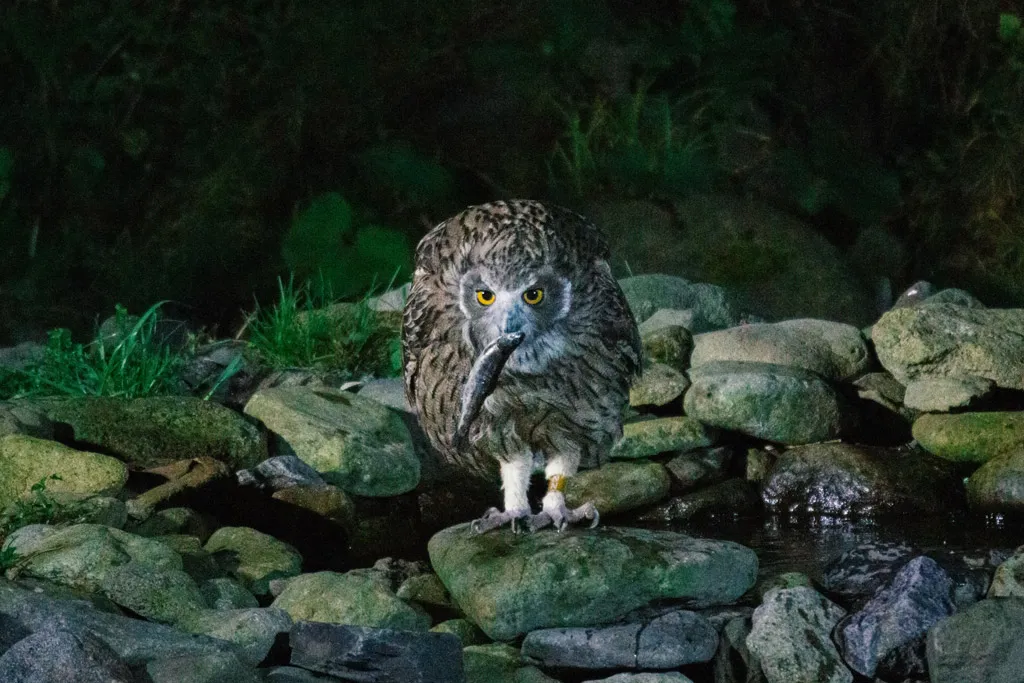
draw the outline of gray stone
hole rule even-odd
[[[285,610],[296,622],[311,621],[417,631],[426,631],[430,625],[430,619],[425,613],[397,597],[389,582],[381,572],[374,570],[354,570],[344,574],[326,571],[302,575],[290,580],[275,600],[272,606]]]
[[[992,579],[988,592],[988,597],[1013,597],[1024,598],[1024,546],[1020,546],[1013,555],[999,564]]]
[[[197,536],[178,534],[172,534],[163,536],[153,536],[153,540],[160,542],[181,556],[183,570],[197,582],[202,582],[209,579],[225,577],[228,573],[218,565],[213,555],[203,549],[203,544]]]
[[[409,577],[403,581],[396,591],[397,597],[407,601],[415,602],[420,604],[452,609],[456,608],[447,590],[435,573],[428,572]]]
[[[624,668],[629,669],[671,669],[693,663],[710,661],[718,645],[718,634],[707,619],[693,612],[678,610],[664,615],[645,624],[637,623],[607,626],[602,628],[563,628],[534,630],[527,634],[523,642],[522,653],[541,662],[545,666],[584,669]]]
[[[599,468],[581,472],[568,480],[565,490],[567,506],[574,508],[592,501],[601,515],[613,515],[660,502],[669,494],[670,479],[665,467],[658,463],[646,461],[634,462],[610,462]]]
[[[673,324],[682,324],[692,333],[726,328],[737,324],[740,318],[726,290],[716,285],[690,282],[682,278],[669,275],[652,274],[632,276],[618,281],[638,323],[643,323],[659,309],[673,309],[690,312],[688,324],[684,316],[676,316]]]
[[[684,397],[684,409],[687,415],[712,426],[731,430],[770,441],[792,445],[831,440],[851,430],[857,418],[848,403],[823,377],[802,369],[778,365],[729,361],[710,363],[690,370],[692,385]]]
[[[228,653],[212,653],[203,655],[176,657],[155,660],[147,664],[146,671],[151,683],[260,683],[260,679],[255,670],[239,661],[236,657]]]
[[[289,615],[281,609],[272,608],[248,608],[225,610],[207,610],[188,614],[176,625],[184,631],[209,636],[233,643],[236,647],[237,657],[244,663],[254,667],[264,660],[277,640],[290,631],[293,622]]]
[[[316,470],[299,458],[293,455],[283,455],[270,458],[258,464],[254,468],[246,470],[239,470],[236,474],[240,485],[249,485],[277,490],[300,485],[317,487],[326,485],[326,483]]]
[[[292,546],[273,537],[248,527],[222,527],[209,537],[204,549],[211,553],[224,570],[242,582],[245,587],[257,596],[268,594],[269,582],[274,579],[296,576],[301,572],[302,557]]]
[[[885,678],[921,677],[926,673],[925,652],[925,637],[929,628],[954,612],[954,605],[951,598],[953,582],[947,573],[930,557],[920,556],[907,563],[896,575],[891,586],[880,591],[858,612],[847,617],[836,627],[835,640],[846,663],[856,672],[869,677],[878,673]]]
[[[54,434],[53,425],[43,409],[35,406],[29,401],[2,401],[0,405],[0,437],[12,434],[19,434],[42,439],[52,439]]]
[[[10,683],[52,683],[56,681],[73,681],[77,683],[142,683],[109,646],[97,637],[89,633],[74,633],[56,625],[52,628],[46,628],[24,638],[13,645],[0,658],[0,680]]]
[[[927,641],[928,672],[932,683],[1020,683],[1024,669],[1024,598],[999,598],[983,600],[939,623],[929,631]]]
[[[732,459],[732,449],[728,447],[706,447],[683,453],[669,460],[665,464],[672,480],[672,489],[679,492],[691,490],[697,487],[717,482],[725,476],[725,471]]]
[[[903,383],[922,378],[976,376],[990,379],[1003,388],[1024,389],[1024,309],[980,309],[950,304],[931,304],[894,309],[883,315],[873,328],[872,335],[878,357],[884,367]]]
[[[202,581],[199,586],[200,591],[207,605],[212,609],[221,610],[252,608],[258,607],[259,603],[255,596],[244,587],[241,583],[234,579],[226,577],[216,577]]]
[[[677,672],[659,673],[647,673],[620,673],[607,678],[589,680],[582,683],[692,683],[691,679],[682,674]]]
[[[1011,455],[1024,449],[1024,412],[969,412],[953,414],[922,414],[913,424],[913,435],[923,448],[942,458],[958,462],[983,463],[997,456]]]
[[[747,641],[750,652],[758,658],[768,683],[852,683],[853,675],[844,665],[831,639],[831,631],[847,612],[811,588],[798,587],[772,591],[765,595],[764,602],[753,612],[752,629]]]
[[[714,679],[716,683],[766,683],[758,660],[747,647],[746,640],[751,630],[750,617],[735,617],[725,622],[720,632],[720,643],[714,659]]]
[[[101,591],[115,603],[151,621],[175,625],[190,615],[206,610],[206,602],[198,586],[192,578],[182,570],[166,567],[154,567],[150,564],[132,561],[109,569],[102,578],[100,585]]]
[[[808,445],[788,449],[778,458],[762,490],[762,498],[769,507],[815,514],[844,515],[853,510],[866,514],[877,511],[919,511],[925,513],[944,512],[963,500],[962,480],[954,466],[919,449],[874,447],[835,442]]]
[[[642,376],[631,387],[629,395],[629,402],[632,407],[636,408],[648,406],[665,406],[680,398],[690,385],[690,381],[682,372],[662,363],[651,363],[644,368]]]
[[[732,602],[754,584],[758,561],[753,551],[732,542],[698,539],[671,532],[604,526],[594,530],[574,529],[561,533],[538,533],[522,537],[505,529],[477,535],[470,534],[468,525],[459,525],[437,533],[427,545],[432,565],[462,610],[494,640],[509,640],[538,628],[603,624],[656,600],[675,599],[693,607]]]
[[[505,644],[492,643],[488,644],[467,646],[462,650],[467,683],[559,683],[554,679],[549,677],[534,666],[529,665],[529,660],[523,657],[517,649]]]
[[[414,451],[409,430],[398,414],[375,401],[348,392],[300,387],[283,387],[256,392],[246,405],[245,412],[261,421],[278,436],[281,446],[300,458],[319,472],[325,481],[353,494],[364,496],[394,496],[412,490],[420,479],[420,462]]]
[[[614,445],[610,454],[613,459],[629,459],[644,458],[671,451],[685,451],[712,445],[715,440],[715,434],[699,421],[691,417],[681,416],[675,416],[630,422],[624,425],[622,439]]]
[[[144,537],[152,537],[172,535],[186,535],[198,537],[204,544],[212,532],[210,522],[201,515],[190,508],[182,507],[172,507],[157,510],[149,517],[132,528],[131,532]]]
[[[462,646],[457,636],[445,633],[413,632],[357,626],[307,622],[300,622],[293,627],[291,633],[291,663],[314,671],[378,683],[466,683],[462,662]]]
[[[847,599],[866,598],[872,596],[883,586],[889,583],[899,570],[914,554],[914,550],[907,543],[871,542],[857,545],[845,551],[826,566],[822,578],[822,585],[829,591]]]
[[[897,416],[906,422],[911,422],[919,415],[918,411],[909,408],[904,405],[905,387],[888,372],[870,372],[851,382],[856,389],[859,398],[876,404],[882,409],[883,414],[887,413]]]
[[[321,675],[315,674],[302,668],[287,666],[278,666],[267,669],[264,673],[263,678],[264,683],[336,683],[341,680],[333,676]]]
[[[844,381],[860,375],[867,371],[871,362],[871,357],[864,339],[859,330],[851,325],[815,319],[798,319],[780,322],[743,325],[723,330],[696,335],[690,361],[692,368],[723,361],[755,362],[801,368],[835,381]]]
[[[688,369],[690,356],[693,348],[693,337],[688,328],[692,323],[692,312],[672,309],[660,309],[644,322],[639,327],[644,358],[667,365],[676,370],[683,372]]]
[[[969,406],[972,402],[989,394],[995,386],[992,380],[979,377],[937,377],[912,380],[907,384],[904,396],[904,404],[909,408],[924,412],[946,412],[954,408],[963,408]]]
[[[406,397],[404,383],[401,378],[381,378],[366,380],[360,387],[358,393],[361,397],[374,401],[392,409],[412,414],[413,410]]]
[[[973,509],[991,512],[1009,511],[1014,512],[1024,511],[1024,445],[1020,450],[990,459],[973,473],[967,483],[967,493],[969,504]]]
[[[450,633],[456,635],[464,646],[477,645],[489,642],[486,636],[475,624],[468,620],[463,618],[457,618],[443,621],[431,627],[430,631],[441,633]]]
[[[728,516],[750,514],[756,511],[760,505],[760,499],[755,485],[745,479],[733,478],[684,495],[675,497],[643,513],[639,518],[644,521],[685,521],[704,515],[721,515]]]

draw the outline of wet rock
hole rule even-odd
[[[488,642],[486,635],[474,624],[470,620],[460,618],[446,620],[431,627],[429,631],[440,633],[450,633],[456,635],[464,647],[466,646],[483,644]]]
[[[426,631],[430,626],[430,619],[425,613],[397,597],[386,577],[376,570],[354,570],[344,574],[328,571],[305,574],[290,580],[275,600],[272,606],[285,610],[296,622],[311,621],[417,631]]]
[[[883,586],[889,583],[903,565],[913,557],[915,551],[908,544],[885,542],[861,543],[843,552],[840,556],[828,564],[823,572],[822,585],[829,591],[849,600],[853,600],[871,597]]]
[[[691,353],[693,348],[693,338],[689,328],[692,324],[692,312],[673,309],[660,309],[649,318],[639,325],[643,353],[645,358],[657,363],[662,363],[682,373],[689,369]]]
[[[60,627],[56,622],[52,628],[47,628],[27,636],[10,647],[0,658],[0,680],[12,683],[52,683],[56,681],[74,681],[78,683],[143,683],[110,647],[99,638],[89,633],[75,633]]]
[[[680,398],[690,385],[689,379],[681,372],[667,365],[660,363],[652,363],[644,368],[642,376],[634,383],[630,390],[629,399],[630,406],[636,408],[648,406],[665,406]]]
[[[683,492],[721,480],[725,475],[725,471],[732,459],[732,450],[728,447],[708,447],[694,450],[681,454],[664,463],[672,481],[672,490],[676,492]]]
[[[705,515],[737,515],[750,514],[760,506],[760,498],[755,486],[747,480],[737,478],[728,480],[684,495],[673,498],[644,512],[639,518],[644,521],[682,521]]]
[[[629,459],[644,458],[666,452],[677,451],[687,451],[697,448],[713,445],[715,436],[712,431],[695,418],[682,416],[673,416],[625,423],[623,437],[611,450],[611,459]]]
[[[851,429],[856,420],[851,408],[843,397],[822,377],[802,369],[771,364],[736,362],[714,362],[689,370],[693,384],[684,397],[684,409],[687,415],[710,425],[774,442],[794,445],[830,440]]]
[[[918,449],[870,447],[837,442],[807,445],[786,450],[777,460],[763,488],[762,497],[769,507],[818,514],[846,515],[851,511],[867,514],[878,511],[904,510],[931,513],[949,510],[963,500],[962,481],[951,465]]]
[[[207,605],[215,610],[226,610],[258,607],[259,603],[255,596],[247,590],[236,580],[226,577],[219,577],[206,580],[199,584],[200,592]]]
[[[549,677],[522,657],[518,650],[510,646],[502,644],[485,644],[465,647],[463,653],[465,672],[467,683],[559,683],[554,679]]]
[[[344,678],[371,680],[375,683],[464,683],[466,679],[463,671],[461,642],[452,634],[402,631],[359,626],[304,622],[295,624],[291,632],[291,663],[296,666]]]
[[[1024,545],[1015,551],[1013,555],[1005,560],[997,567],[988,592],[988,597],[1013,597],[1024,598]]]
[[[996,386],[991,379],[976,377],[942,377],[940,378],[925,378],[911,381],[907,384],[904,396],[904,405],[914,410],[926,412],[946,412],[952,409],[967,407],[973,402],[988,395]]]
[[[522,653],[548,666],[581,669],[621,668],[626,669],[671,669],[693,663],[710,661],[718,645],[718,635],[707,619],[693,612],[676,610],[646,623],[635,623],[609,626],[601,628],[560,628],[535,630],[527,634],[522,645]]]
[[[1024,449],[1024,412],[968,412],[955,414],[926,414],[919,417],[913,424],[913,436],[923,448],[940,457],[951,461],[982,463],[997,456],[1011,454]]]
[[[146,619],[160,623],[176,624],[191,615],[207,609],[207,604],[196,582],[182,570],[167,567],[159,568],[139,562],[129,562],[109,569],[102,578],[100,586],[104,594],[120,606],[128,609]]]
[[[267,444],[264,432],[234,411],[213,402],[190,397],[139,397],[129,401],[112,398],[74,398],[41,402],[52,422],[70,425],[76,443],[96,445],[102,451],[141,468],[165,465],[179,460],[185,455],[196,458],[205,456],[224,462],[233,469],[250,468],[267,457]]]
[[[897,308],[885,313],[873,327],[872,336],[879,362],[903,384],[921,378],[977,376],[990,379],[999,387],[1024,390],[1024,375],[1021,371],[1020,359],[1024,357],[1024,309],[981,309],[942,303],[930,303],[922,306]]]
[[[302,557],[293,547],[271,536],[247,527],[222,527],[209,537],[204,549],[211,553],[223,570],[240,581],[249,590],[256,595],[266,595],[269,591],[269,582],[274,579],[296,576],[301,572]]]
[[[260,488],[268,488],[275,491],[295,486],[304,486],[321,487],[327,484],[315,469],[296,456],[292,455],[273,456],[250,469],[239,470],[236,474],[239,484],[243,486],[250,485]]]
[[[691,679],[678,672],[658,673],[644,672],[646,673],[620,673],[607,678],[597,679],[586,681],[583,683],[692,683]]]
[[[927,657],[930,680],[934,683],[1019,683],[1024,666],[1024,598],[985,599],[941,622],[929,631],[927,641]]]
[[[582,472],[568,479],[565,490],[565,496],[568,507],[575,508],[589,501],[594,503],[601,515],[612,515],[653,504],[665,498],[669,493],[670,479],[665,467],[655,462],[623,462],[610,462],[599,468]]]
[[[224,610],[206,610],[186,615],[177,625],[183,631],[217,638],[235,644],[237,657],[248,665],[255,666],[264,660],[277,640],[290,631],[293,621],[284,610],[272,608],[247,608]]]
[[[843,663],[831,639],[831,631],[847,612],[810,588],[798,587],[769,592],[760,606],[753,612],[751,632],[746,641],[751,653],[758,658],[768,683],[852,683],[853,676]]]
[[[1018,451],[994,457],[986,462],[971,475],[967,485],[967,495],[970,506],[974,509],[986,511],[1024,511],[1024,444]]]
[[[595,530],[575,529],[562,533],[539,533],[522,537],[506,529],[472,536],[467,525],[459,525],[437,533],[427,545],[432,565],[462,610],[492,638],[506,641],[541,627],[582,626],[606,623],[657,599],[676,599],[693,606],[729,603],[744,593],[756,580],[757,556],[750,550],[733,542],[698,539],[671,532],[605,526]]]
[[[156,660],[147,664],[146,671],[149,683],[260,683],[261,679],[254,669],[240,662],[237,657],[228,653],[213,653],[197,656],[175,657]]]
[[[750,617],[736,617],[726,622],[721,629],[719,646],[714,659],[714,674],[716,683],[766,683],[759,660],[752,654],[746,644],[746,640],[751,630]]]
[[[53,425],[43,409],[35,406],[29,401],[5,401],[0,403],[0,437],[17,434],[43,439],[52,439],[54,434]]]
[[[162,543],[105,526],[90,524],[79,524],[66,527],[54,527],[43,525],[29,525],[15,531],[5,540],[4,549],[11,548],[19,559],[18,572],[22,575],[44,579],[94,592],[99,592],[108,574],[116,568],[133,561],[150,568],[154,572],[183,569],[181,557]]]
[[[779,365],[804,369],[835,381],[843,381],[860,375],[868,370],[871,360],[865,341],[859,330],[850,325],[822,320],[799,319],[773,323],[749,324],[697,335],[694,339],[694,349],[690,360],[692,368],[719,362],[735,361]]]
[[[879,674],[886,679],[923,676],[926,672],[925,651],[925,637],[929,628],[952,614],[955,608],[951,598],[953,583],[948,574],[931,558],[920,556],[910,561],[897,573],[890,586],[878,592],[860,611],[845,618],[836,628],[835,639],[844,660],[854,671],[868,677]]]
[[[245,409],[246,413],[260,420],[278,436],[278,446],[297,456],[318,471],[326,482],[336,485],[347,492],[362,496],[394,496],[412,490],[420,479],[420,462],[415,454],[409,432],[399,415],[379,403],[348,392],[298,387],[261,390],[252,396]]]
[[[121,490],[127,480],[127,469],[122,462],[109,456],[72,449],[56,442],[23,435],[15,434],[0,437],[0,508],[6,507],[30,491],[32,486],[45,479],[46,491],[114,495]],[[56,474],[60,479],[49,478]]]
[[[676,324],[682,323],[692,333],[721,329],[738,324],[740,318],[726,290],[716,285],[690,282],[682,278],[660,274],[630,276],[618,281],[639,324],[644,322],[660,309],[673,309],[690,312],[688,324],[678,317],[672,321]]]

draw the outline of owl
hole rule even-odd
[[[636,322],[608,265],[608,247],[594,224],[571,210],[527,200],[508,200],[470,207],[433,228],[418,244],[414,274],[403,315],[404,390],[428,439],[446,463],[471,476],[501,480],[505,509],[490,508],[471,527],[478,533],[508,525],[515,531],[553,527],[559,531],[585,519],[596,525],[600,515],[591,502],[574,509],[566,508],[565,481],[581,468],[599,467],[622,432],[622,417],[630,386],[641,369],[641,345]],[[548,484],[539,511],[534,515],[527,495],[532,474],[542,469]]]

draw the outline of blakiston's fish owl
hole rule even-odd
[[[593,224],[571,210],[518,199],[471,207],[435,227],[418,243],[415,272],[404,312],[403,335],[406,392],[430,441],[448,463],[485,478],[500,473],[504,494],[504,511],[491,508],[472,527],[480,532],[506,524],[534,529],[552,525],[560,529],[585,518],[597,523],[598,515],[592,503],[567,510],[563,492],[565,480],[580,468],[600,465],[621,433],[622,416],[630,385],[640,369],[641,349],[637,325],[609,268],[607,245]],[[549,484],[540,513],[533,516],[526,495],[534,467],[543,468]]]

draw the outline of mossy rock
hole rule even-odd
[[[270,580],[297,576],[301,571],[302,557],[292,546],[269,535],[248,527],[222,527],[212,534],[204,547],[224,570],[241,581],[246,588],[258,596],[268,594]]]
[[[951,461],[982,463],[995,457],[1024,450],[1024,412],[970,412],[954,414],[923,414],[913,423],[912,436],[930,453]]]

